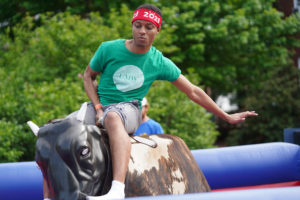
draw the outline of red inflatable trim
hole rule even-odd
[[[212,192],[227,191],[238,190],[255,189],[270,188],[285,187],[300,186],[300,181],[290,181],[292,182],[287,182],[271,184],[258,185],[252,186],[239,187],[227,188],[216,189],[212,189]]]

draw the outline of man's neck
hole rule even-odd
[[[151,45],[149,46],[139,46],[134,43],[134,40],[126,40],[125,43],[126,48],[133,53],[138,54],[144,54],[148,52],[151,47]]]

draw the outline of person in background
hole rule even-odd
[[[163,134],[164,132],[160,124],[154,120],[150,118],[147,114],[149,108],[149,104],[146,98],[144,97],[142,101],[142,122],[134,134],[135,135],[142,135],[159,134]]]

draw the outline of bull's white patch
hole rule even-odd
[[[184,194],[185,192],[185,188],[186,190],[184,182],[180,182],[174,181],[172,184],[172,192],[173,190],[172,194]]]
[[[132,145],[131,155],[132,157],[129,162],[129,166],[128,170],[132,173],[137,172],[138,175],[141,175],[145,170],[149,170],[153,168],[157,169],[158,171],[159,167],[159,159],[163,157],[167,160],[169,159],[168,146],[168,145],[172,144],[172,140],[164,138],[160,138],[154,135],[149,137],[150,138],[154,140],[159,144],[156,148],[152,148],[143,144],[136,144]]]
[[[182,194],[184,193],[186,188],[185,189],[185,185],[184,181],[183,176],[180,170],[178,169],[176,170],[171,172],[172,178],[175,179],[172,184],[172,188],[171,190],[173,194]]]

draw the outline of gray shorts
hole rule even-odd
[[[105,129],[105,126],[104,122],[106,117],[109,112],[114,112],[118,114],[122,120],[123,122],[124,127],[128,134],[131,134],[135,132],[139,126],[142,120],[142,116],[138,101],[131,101],[127,102],[123,102],[112,104],[105,106],[103,106],[104,115],[103,116],[100,120],[100,122]]]
[[[105,128],[104,121],[106,117],[108,112],[114,112],[118,114],[122,120],[126,131],[130,134],[134,133],[136,131],[140,124],[142,120],[142,116],[138,101],[130,101],[128,102],[122,102],[105,106],[103,106],[104,115],[103,116],[100,120],[101,125]],[[83,103],[79,111],[76,111],[67,116],[67,118],[74,117],[75,117],[86,124],[89,124],[96,125],[96,112],[94,108],[94,105],[90,102],[88,103]]]

